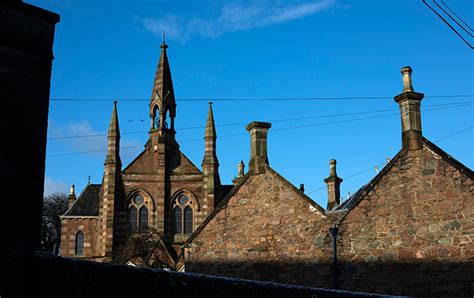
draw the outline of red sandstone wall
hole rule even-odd
[[[84,258],[93,257],[97,256],[96,248],[97,230],[97,218],[83,218],[77,217],[79,218],[63,218],[61,226],[61,240],[60,255],[66,257],[78,257],[75,254],[75,239],[77,232],[81,230],[84,234]]]
[[[343,287],[352,290],[374,291],[381,293],[437,296],[443,294],[463,296],[474,293],[474,186],[472,181],[431,151],[426,147],[422,150],[409,152],[399,160],[366,197],[342,220],[338,246],[340,262],[346,263],[341,277]]]
[[[313,285],[327,285],[330,271],[327,262],[331,252],[330,239],[327,232],[331,222],[318,210],[310,209],[310,203],[301,196],[296,189],[289,187],[289,183],[267,170],[266,174],[250,176],[226,205],[208,224],[191,244],[186,257],[186,271],[191,272],[201,272],[229,276]]]

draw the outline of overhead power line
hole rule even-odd
[[[393,99],[393,96],[351,96],[349,97],[291,97],[271,98],[273,97],[265,98],[259,98],[255,97],[243,98],[208,97],[202,98],[177,98],[176,101],[185,101],[194,102],[207,101],[221,102],[244,101],[329,101],[352,100],[364,100],[387,99]],[[51,98],[50,101],[63,102],[79,101],[92,102],[107,102],[111,101],[128,102],[140,102],[144,101],[149,102],[151,98],[124,98],[120,99],[116,98]],[[456,95],[426,95],[425,98],[460,98],[473,97],[474,94],[460,94]]]
[[[388,162],[386,161],[379,164],[373,166],[364,170],[357,172],[346,177],[343,177],[343,180],[346,181],[350,179],[358,176],[370,171],[374,171],[374,169],[383,165],[388,164]],[[474,128],[474,126],[470,126],[455,132],[451,134],[436,140],[432,143],[438,143],[467,131]],[[326,188],[327,186],[325,185],[310,191],[305,194],[309,194],[314,193]]]
[[[472,49],[474,49],[474,46],[461,35],[445,18],[432,7],[425,1],[427,0],[422,0],[423,3],[431,10],[457,35]],[[434,2],[438,7],[439,5],[435,2],[437,1],[433,0],[433,4]],[[447,12],[445,10],[441,8],[445,13]],[[452,18],[448,13],[447,15],[451,18]],[[462,25],[461,28],[463,28]]]
[[[469,31],[463,26],[440,5],[435,1],[433,2],[453,21],[464,31],[472,37],[473,37],[473,34]]]
[[[315,119],[322,118],[327,118],[348,116],[370,114],[386,112],[396,111],[400,110],[395,108],[393,109],[386,109],[367,111],[362,112],[344,113],[321,115],[290,118],[277,119],[269,120],[269,122],[283,122],[305,120]],[[428,111],[432,108],[439,107],[458,107],[468,105],[472,105],[473,101],[464,101],[462,102],[458,102],[443,104],[432,105],[428,105],[421,111]],[[79,135],[71,136],[60,136],[48,137],[48,140],[73,139],[77,138],[81,138],[98,137],[107,136],[107,133],[100,134]],[[237,123],[232,123],[226,124],[216,125],[216,127],[228,127],[246,125],[246,122],[241,122]],[[180,131],[185,130],[203,129],[206,126],[195,126],[193,127],[189,127],[179,128]],[[125,135],[146,133],[149,131],[136,131],[132,132],[122,132],[121,135]]]
[[[454,12],[443,0],[441,0],[441,3],[452,13],[466,26],[469,30],[474,32],[474,31],[467,23],[463,21],[463,19]]]
[[[393,113],[389,114],[367,117],[359,118],[326,122],[314,123],[312,124],[295,126],[276,129],[271,130],[273,131],[282,131],[292,129],[321,126],[333,124],[350,123],[348,122],[360,121],[379,118],[398,116],[400,113]],[[47,158],[51,157],[55,157],[76,155],[92,153],[103,152],[107,151],[107,149],[103,149],[101,150],[85,151],[68,153],[48,155]],[[436,107],[429,109],[424,109],[425,112],[436,110],[453,108],[456,107],[461,107],[469,105],[473,105],[473,103],[468,103],[470,104],[459,105],[448,107]],[[248,135],[248,133],[234,133],[236,134],[231,134],[219,136],[220,139],[225,138],[239,136]],[[193,139],[178,140],[181,143],[197,141],[202,141],[204,138],[197,138]],[[139,148],[144,146],[131,146],[129,147],[122,147],[121,149]]]

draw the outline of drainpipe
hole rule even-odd
[[[333,289],[338,289],[338,285],[337,268],[337,244],[336,244],[338,229],[335,223],[334,223],[332,227],[329,229],[333,239],[333,248],[332,265],[333,285]]]

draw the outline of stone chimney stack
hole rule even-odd
[[[234,185],[237,185],[241,181],[245,174],[245,165],[243,161],[239,161],[241,162],[236,166],[238,167],[238,171],[237,175],[232,181]]]
[[[250,123],[246,126],[246,130],[250,132],[251,144],[251,156],[249,164],[249,172],[252,174],[258,174],[265,173],[266,167],[269,163],[267,153],[267,137],[268,131],[271,127],[271,123],[265,122],[257,122],[255,121]]]
[[[340,185],[343,180],[337,176],[336,169],[336,163],[337,163],[335,159],[331,159],[330,162],[330,176],[323,180],[327,185],[328,200],[327,209],[327,210],[331,210],[340,204]]]
[[[70,209],[74,203],[76,199],[75,190],[75,186],[73,183],[70,187],[70,193],[68,199],[68,209]]]
[[[412,70],[410,66],[404,66],[401,71],[402,75],[403,87],[402,93],[394,97],[395,101],[399,104],[402,124],[402,148],[405,150],[417,150],[422,148],[422,133],[420,109],[421,101],[425,94],[415,92],[412,83],[412,76],[411,78]]]

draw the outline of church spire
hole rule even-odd
[[[155,76],[150,105],[151,130],[157,129],[162,131],[168,128],[167,118],[169,115],[170,121],[170,129],[174,132],[174,120],[176,113],[176,106],[170,68],[167,55],[167,51],[168,45],[164,42],[160,45],[161,53]]]
[[[206,165],[213,165],[215,164],[217,168],[219,164],[217,159],[216,150],[216,133],[212,107],[212,102],[209,102],[209,106],[204,138],[205,140],[205,153],[203,161],[203,167]]]
[[[117,110],[117,101],[114,101],[114,106],[108,132],[108,140],[107,155],[104,164],[104,173],[100,195],[99,206],[99,236],[98,251],[101,256],[109,256],[112,252],[113,248],[120,244],[124,237],[123,223],[124,197],[123,185],[121,175],[121,161],[119,153],[120,143],[120,134]]]
[[[210,101],[204,137],[205,141],[205,152],[202,164],[203,169],[203,173],[205,193],[205,198],[208,212],[211,212],[215,206],[219,201],[221,197],[221,184],[218,170],[219,164],[216,153],[216,133],[212,107],[212,103]]]
[[[108,141],[107,154],[105,164],[117,164],[121,167],[120,155],[119,157],[120,139],[120,133],[118,120],[117,109],[117,101],[114,101],[114,106],[109,126],[108,133]]]

